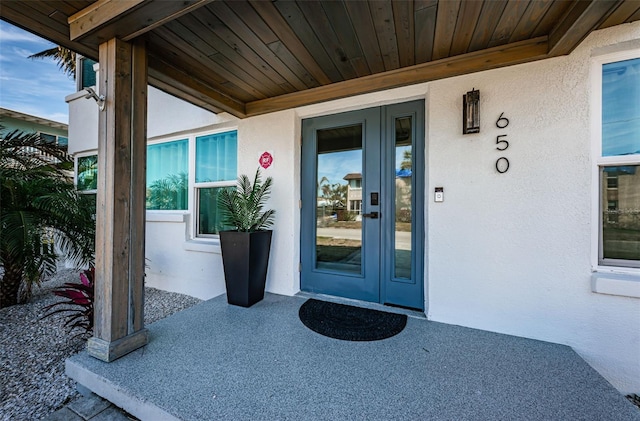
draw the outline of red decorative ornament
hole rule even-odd
[[[273,157],[269,152],[265,152],[260,156],[259,161],[260,166],[264,169],[266,169],[272,165],[273,161]]]

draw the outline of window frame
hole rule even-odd
[[[96,67],[95,67],[98,63],[93,60],[83,56],[78,55],[76,62],[76,91],[83,91],[87,87],[95,87],[97,83],[97,74],[96,77],[96,84],[84,86],[86,81],[84,79],[84,62],[88,60],[94,62],[93,67],[94,72],[96,72]]]
[[[189,195],[192,184],[192,170],[191,163],[192,155],[191,157],[192,142],[191,135],[185,135],[181,136],[174,136],[151,140],[147,140],[146,147],[161,144],[179,141],[187,141],[187,153],[188,157],[187,168],[188,173],[187,180],[187,198],[186,203],[187,205],[186,209],[146,209],[146,212],[151,212],[155,214],[186,214],[190,213],[192,208],[191,203],[192,201]],[[145,189],[148,189],[148,181],[145,174]],[[148,148],[145,152],[146,161],[148,159]],[[146,207],[146,194],[145,196],[145,209]],[[148,162],[146,162],[144,166],[148,166]]]
[[[640,59],[640,51],[635,50],[611,53],[592,57],[591,66],[591,126],[592,148],[592,242],[592,272],[603,272],[635,274],[640,274],[640,262],[618,259],[604,259],[603,254],[603,212],[608,203],[604,203],[602,187],[603,168],[614,166],[640,165],[640,154],[611,156],[603,156],[602,139],[602,67],[606,64],[636,59]]]
[[[193,183],[191,189],[193,193],[193,201],[194,205],[193,210],[193,222],[192,238],[197,239],[215,239],[219,240],[219,234],[199,234],[200,226],[199,213],[200,205],[199,200],[200,198],[199,189],[210,188],[233,187],[237,185],[238,169],[239,165],[238,158],[238,128],[221,128],[217,130],[208,131],[192,135],[190,146],[194,145],[190,150],[190,162],[193,162]],[[197,160],[196,139],[200,137],[221,134],[230,132],[236,132],[236,172],[234,180],[229,180],[210,182],[196,182],[196,168]]]
[[[187,224],[187,235],[186,241],[195,240],[205,242],[211,244],[219,244],[219,234],[198,234],[200,226],[199,215],[199,188],[234,187],[237,183],[237,176],[240,170],[239,153],[239,131],[237,126],[226,126],[212,129],[176,134],[148,139],[147,146],[188,139],[188,180],[187,209],[183,210],[163,210],[147,209],[146,212],[152,215],[150,219],[161,221],[169,217],[169,215],[190,215],[190,218],[183,219]],[[228,132],[236,132],[237,139],[236,148],[236,177],[232,180],[196,183],[196,139],[200,137],[219,134]]]
[[[93,189],[79,190],[78,187],[79,165],[79,159],[94,156],[98,157],[97,151],[93,152],[86,152],[75,154],[74,159],[74,184],[78,192],[82,194],[97,194],[97,188]],[[99,174],[99,166],[96,173]]]
[[[38,131],[37,133],[39,137],[46,141],[47,137],[52,138],[54,138],[50,140],[52,140],[54,145],[61,146],[66,148],[68,147],[68,136],[64,136],[51,133],[42,131]],[[66,143],[62,145],[60,143],[60,138],[62,138],[66,139],[67,143]]]
[[[78,190],[78,182],[79,170],[78,172],[79,164],[79,160],[82,158],[95,156],[97,160],[98,155],[97,150],[94,152],[87,152],[79,153],[74,155],[74,185],[78,193],[82,195],[90,195],[94,196],[94,212],[98,211],[97,210],[97,188],[98,184],[96,180],[96,189],[92,189]],[[99,166],[96,172],[96,178],[99,174]],[[93,220],[96,221],[96,212],[93,215]]]

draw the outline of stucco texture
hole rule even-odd
[[[619,389],[627,392],[640,390],[640,299],[592,293],[590,285],[593,232],[591,205],[598,186],[592,186],[591,121],[590,106],[592,52],[602,46],[620,43],[640,36],[640,23],[593,33],[578,49],[568,56],[435,82],[429,85],[428,154],[429,192],[436,186],[445,186],[445,202],[428,206],[428,265],[429,317],[434,320],[570,345]],[[463,136],[457,126],[461,113],[461,95],[475,86],[481,93],[481,133]],[[501,175],[494,168],[496,160],[504,156],[510,161],[509,171]],[[510,145],[503,153],[495,149],[497,135],[506,135]],[[495,126],[501,113],[511,121],[504,130]]]

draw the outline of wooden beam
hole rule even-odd
[[[132,94],[131,125],[131,169],[129,218],[130,222],[129,230],[131,236],[129,254],[129,294],[130,300],[128,324],[128,332],[137,332],[144,329],[144,293],[145,263],[146,196],[147,111],[148,95],[148,61],[145,40],[138,38],[132,42],[131,58],[132,82],[131,90]]]
[[[144,2],[144,0],[119,1],[115,0],[100,0],[74,14],[68,18],[71,39],[75,40],[84,36],[93,31],[97,30],[126,13],[130,12]]]
[[[86,57],[94,59],[98,59],[98,49],[89,47],[78,42],[69,41],[69,30],[67,26],[52,19],[38,12],[30,7],[30,2],[15,2],[3,1],[0,7],[0,18],[14,25],[48,40],[55,44],[63,46],[81,54]]]
[[[157,57],[151,55],[149,58],[150,80],[152,85],[173,95],[206,109],[216,112],[225,111],[237,117],[241,118],[246,117],[245,110],[245,104],[222,93],[190,76],[189,73],[165,62]],[[183,96],[180,91],[185,91]]]
[[[492,48],[487,50],[479,51],[382,73],[294,93],[288,94],[273,98],[246,103],[246,116],[253,116],[356,95],[393,88],[491,69],[538,60],[546,57],[548,49],[548,37],[539,37],[534,39]]]
[[[68,18],[71,41],[89,37],[100,42],[107,39],[116,38],[128,41],[183,15],[191,12],[213,0],[154,1],[152,1],[146,0],[99,0]]]
[[[549,56],[558,56],[568,54],[575,49],[584,38],[592,31],[596,29],[603,23],[623,0],[584,0],[575,2],[562,19],[549,35]]]
[[[94,313],[94,336],[88,340],[87,350],[90,355],[107,362],[112,361],[146,344],[148,340],[148,332],[143,326],[144,248],[145,241],[146,133],[147,70],[145,45],[139,41],[134,45],[114,39],[100,45],[99,57],[101,66],[98,91],[106,97],[106,108],[99,113],[98,162],[100,169],[98,177],[96,221],[96,267]]]
[[[632,16],[640,11],[640,2],[633,0],[625,0],[601,25],[598,29],[602,29],[617,25],[623,23]]]

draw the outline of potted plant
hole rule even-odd
[[[220,195],[220,203],[225,225],[235,229],[220,231],[220,238],[228,304],[249,307],[263,299],[269,258],[272,231],[268,229],[272,225],[275,212],[273,209],[262,211],[269,196],[273,178],[269,177],[262,183],[259,168],[252,183],[246,175],[239,176],[236,189],[224,189]]]

